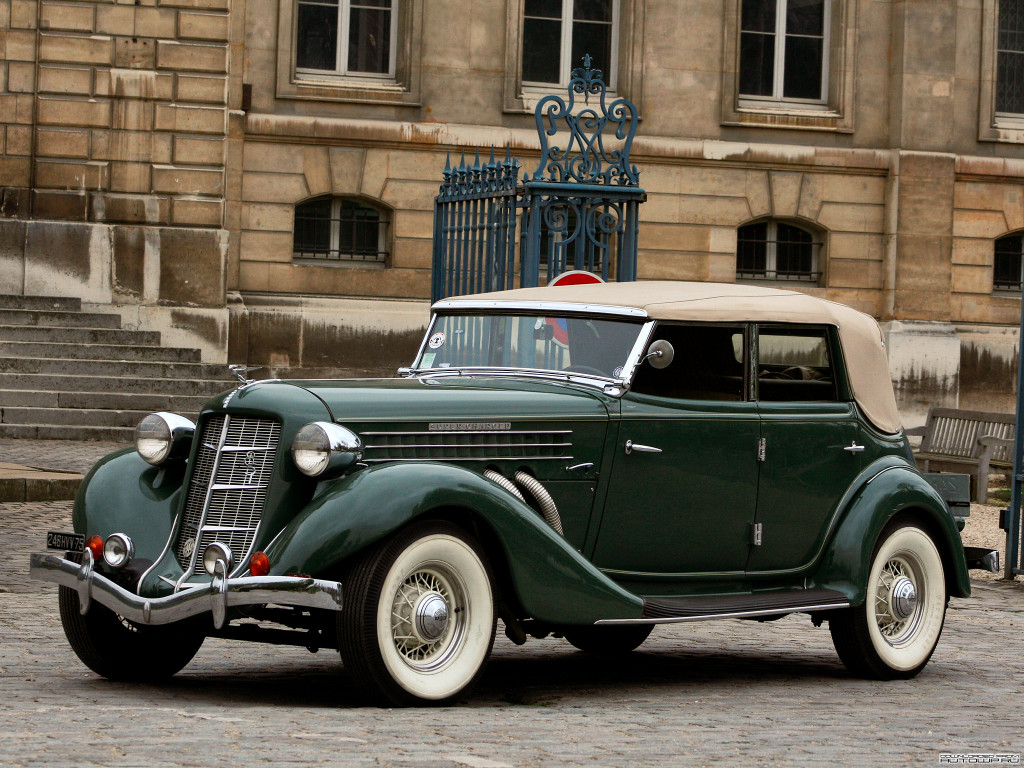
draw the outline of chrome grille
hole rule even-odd
[[[195,573],[202,571],[201,552],[211,543],[219,541],[229,546],[239,562],[248,553],[260,521],[272,472],[281,426],[273,420],[219,415],[209,418],[203,426],[185,504],[183,519],[175,549],[176,558],[183,569]]]
[[[571,430],[549,431],[473,431],[420,431],[364,432],[359,435],[364,444],[364,461],[370,463],[400,460],[407,461],[487,461],[507,459],[548,460],[572,460]]]

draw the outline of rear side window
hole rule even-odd
[[[656,369],[645,363],[640,365],[631,388],[634,392],[678,399],[736,401],[744,399],[744,369],[743,360],[744,334],[742,326],[692,325],[675,325],[659,324],[651,340],[665,339],[674,347],[674,361],[665,369]]]
[[[827,329],[797,329],[760,326],[758,333],[757,348],[758,400],[765,401],[796,402],[801,401],[836,401],[837,395],[832,356],[830,352]]]

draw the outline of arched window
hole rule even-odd
[[[386,229],[388,221],[386,212],[356,200],[341,197],[321,196],[295,206],[293,258],[299,263],[358,263],[362,265],[384,265],[388,255],[386,247]]]
[[[995,242],[994,257],[993,285],[994,289],[1021,291],[1022,252],[1024,237],[1021,233],[998,238]]]
[[[749,224],[738,228],[737,249],[737,278],[760,280],[788,280],[817,282],[821,274],[819,262],[822,242],[813,233],[793,224],[772,220],[766,220]]]

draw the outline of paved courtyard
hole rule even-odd
[[[0,503],[0,691],[0,764],[7,766],[326,765],[500,768],[507,766],[895,765],[938,766],[941,753],[1024,753],[1024,585],[977,581],[973,598],[952,601],[944,633],[932,662],[915,681],[879,683],[850,679],[836,657],[826,628],[814,629],[804,615],[769,623],[728,621],[659,627],[637,654],[612,662],[578,653],[562,640],[546,638],[517,649],[501,635],[477,693],[463,706],[400,711],[364,708],[352,697],[337,653],[209,640],[186,670],[165,686],[115,684],[96,677],[77,660],[64,639],[56,612],[56,587],[27,579],[28,553],[42,550],[45,530],[69,530],[70,502]],[[78,472],[85,458],[66,455],[59,467]]]

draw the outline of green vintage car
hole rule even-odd
[[[31,575],[60,584],[59,611],[70,645],[88,668],[111,679],[150,679],[173,675],[187,664],[207,636],[339,650],[352,681],[372,701],[389,706],[444,701],[465,695],[484,670],[499,618],[512,642],[554,634],[586,652],[621,654],[639,647],[657,624],[735,617],[768,620],[799,611],[828,624],[840,659],[855,675],[877,679],[910,678],[926,665],[940,637],[948,598],[970,595],[968,568],[956,522],[945,500],[916,468],[896,408],[880,332],[873,319],[849,308],[791,291],[702,283],[641,282],[513,290],[440,301],[413,365],[394,380],[249,381],[207,403],[196,424],[169,413],[152,414],[137,427],[136,448],[109,455],[90,471],[73,507],[74,534],[51,534],[51,544],[67,555],[34,554]]]

